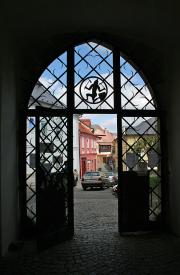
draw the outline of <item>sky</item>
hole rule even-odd
[[[90,77],[98,77],[105,79],[108,90],[107,98],[100,109],[111,109],[114,105],[113,88],[114,87],[113,80],[113,64],[112,51],[100,45],[91,42],[90,44],[85,43],[75,47],[75,107],[78,109],[88,109],[87,105],[82,100],[80,95],[83,79]],[[147,109],[154,109],[154,106],[148,101],[152,99],[150,92],[142,78],[135,68],[121,56],[120,58],[121,70],[121,98],[123,109],[142,109],[148,103]],[[48,90],[51,93],[63,103],[67,105],[67,96],[66,92],[67,82],[67,54],[66,52],[54,60],[47,68],[40,77],[40,81]],[[94,114],[87,114],[82,116],[91,119],[93,124],[98,124],[105,128],[109,129],[112,132],[117,132],[117,120],[115,114],[104,114],[100,115]],[[99,104],[90,104],[93,109],[97,108]],[[83,88],[83,93],[87,90]],[[141,93],[138,93],[138,89],[140,89]],[[108,101],[109,107],[105,102]],[[130,79],[128,83],[126,78]],[[95,71],[91,69],[95,67]],[[84,98],[88,95],[86,95],[87,91]],[[95,47],[95,50],[92,48]],[[82,58],[85,57],[85,60]]]
[[[97,124],[103,127],[103,128],[107,128],[110,132],[115,133],[117,133],[117,116],[114,114],[86,114],[81,117],[83,118],[87,118],[91,119],[92,124]]]

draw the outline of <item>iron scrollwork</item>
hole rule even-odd
[[[96,104],[102,102],[106,99],[108,89],[106,84],[104,80],[98,77],[88,77],[81,82],[80,89],[80,94],[83,101],[92,104]]]

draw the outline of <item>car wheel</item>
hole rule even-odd
[[[101,190],[104,190],[104,184],[102,184],[101,188],[100,186]]]

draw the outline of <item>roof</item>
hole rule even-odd
[[[101,125],[96,124],[94,124],[90,126],[95,130],[99,130],[97,129],[102,130],[104,129],[100,126]]]
[[[80,120],[79,125],[80,134],[82,134],[82,133],[90,135],[96,137],[96,135],[94,135],[93,130],[94,129],[92,129],[88,126],[82,122]]]
[[[90,125],[92,126],[90,127],[94,129],[94,133],[98,136],[105,136],[105,132],[104,131],[105,129],[101,127],[101,126],[97,124],[92,124],[94,125]]]
[[[135,135],[140,134],[155,135],[156,133],[157,132],[153,129],[155,128],[157,124],[156,119],[156,117],[153,117],[151,118],[146,121],[142,121],[141,123],[134,127],[129,127],[128,129],[128,126],[126,132],[125,130],[126,135]],[[152,128],[151,126],[152,124]]]
[[[101,139],[97,141],[100,143],[111,143],[115,138],[114,134],[110,132],[106,129],[105,129],[100,126],[96,124],[94,125],[92,125],[92,127],[94,130],[94,134],[102,138]]]
[[[113,142],[113,141],[115,138],[113,134],[106,130],[105,136],[102,136],[101,140],[99,141],[102,142]]]
[[[89,119],[82,119],[81,117],[80,121],[86,125],[90,127],[91,127],[91,120]]]
[[[65,104],[64,104],[58,100],[58,98],[51,93],[43,84],[38,81],[34,88],[30,98],[30,105],[33,105],[33,102],[36,106],[39,103],[43,105],[43,104],[51,106],[54,105],[55,107],[62,108],[66,108]]]

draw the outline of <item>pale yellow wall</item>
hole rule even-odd
[[[129,146],[127,145],[128,143],[131,146],[138,140],[139,136],[135,135],[124,135],[123,138],[126,142],[123,141],[122,144],[122,154],[124,155],[123,157],[124,161],[126,158],[126,154],[124,153],[128,150]],[[113,157],[115,161],[115,169],[119,168],[118,167],[118,143],[117,138],[115,141],[114,139],[113,146],[115,147],[115,151],[113,155]],[[147,153],[143,158],[143,159],[146,163],[148,160],[148,158]],[[123,171],[126,171],[126,166],[123,162]],[[144,135],[143,137],[150,136],[148,135]],[[131,150],[127,151],[130,152],[131,152]],[[127,144],[125,143],[127,142]]]

